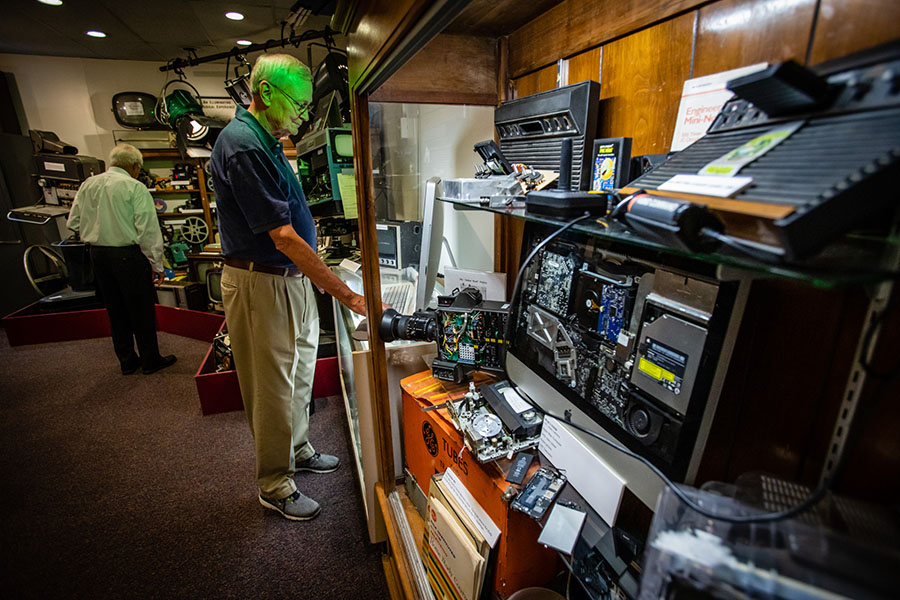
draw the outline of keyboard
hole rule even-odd
[[[382,301],[388,304],[401,314],[412,314],[415,308],[415,289],[413,283],[408,281],[382,285],[381,291]]]

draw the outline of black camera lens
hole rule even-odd
[[[379,328],[380,334],[384,342],[390,342],[399,339],[410,340],[433,341],[437,338],[437,326],[433,312],[420,311],[410,315],[401,315],[394,309],[388,309],[383,313]]]

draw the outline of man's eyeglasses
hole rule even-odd
[[[293,103],[294,106],[300,115],[307,113],[307,119],[312,119],[313,114],[311,106],[311,103],[307,102],[301,103],[296,100],[281,88],[269,82],[270,87],[271,86],[280,92]]]

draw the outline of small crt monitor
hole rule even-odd
[[[206,274],[206,278],[208,297],[210,302],[216,305],[220,305],[223,303],[221,287],[222,269],[209,269]]]
[[[353,158],[353,142],[351,133],[347,133],[338,133],[334,135],[333,142],[333,151],[338,157],[345,158]]]

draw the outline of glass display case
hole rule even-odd
[[[342,392],[350,431],[354,466],[362,493],[370,541],[374,543],[384,541],[386,535],[380,512],[376,505],[374,485],[378,478],[378,467],[374,421],[377,417],[373,410],[370,386],[370,360],[365,319],[333,299],[337,350]],[[396,340],[386,345],[395,475],[398,479],[403,477],[400,380],[410,375],[427,370],[437,351],[434,342]],[[414,290],[417,277],[413,269],[396,270],[386,268],[381,270],[382,297],[386,297],[385,286],[403,286],[407,284]],[[364,290],[361,275],[342,267],[334,267],[334,272],[354,291],[362,294]]]

